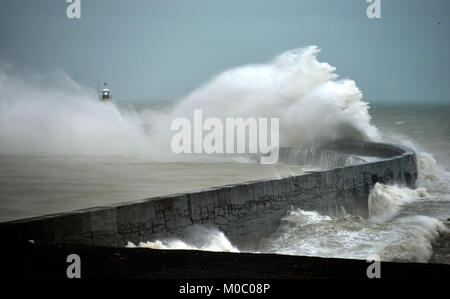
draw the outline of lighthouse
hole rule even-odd
[[[109,88],[107,83],[105,83],[103,84],[103,88],[100,92],[100,88],[98,91],[99,95],[99,100],[102,102],[111,102],[112,100],[112,95]]]

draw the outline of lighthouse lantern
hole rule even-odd
[[[99,100],[104,102],[108,102],[112,101],[112,95],[109,88],[108,87],[107,83],[104,83],[103,86],[103,90],[102,88],[101,93],[99,89]]]

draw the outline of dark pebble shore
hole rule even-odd
[[[369,265],[366,261],[358,260],[325,258],[268,254],[212,252],[188,250],[158,250],[143,248],[124,248],[83,245],[56,244],[34,244],[24,243],[6,244],[1,250],[7,267],[2,273],[9,278],[42,278],[67,279],[66,270],[69,265],[66,261],[68,254],[76,254],[80,256],[82,278],[93,279],[111,278],[116,279],[134,278],[141,279],[309,279],[314,278],[367,279],[366,270]],[[405,263],[381,262],[381,278],[393,279],[402,278],[423,279],[448,279],[450,275],[450,265],[426,263]]]

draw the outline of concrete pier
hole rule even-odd
[[[292,208],[318,211],[324,214],[335,215],[345,211],[350,214],[368,216],[368,196],[375,183],[398,184],[414,187],[417,176],[416,158],[413,151],[405,147],[360,141],[341,141],[323,146],[312,152],[309,158],[316,159],[318,155],[325,152],[329,155],[338,154],[342,157],[371,156],[380,158],[370,162],[359,162],[355,165],[347,166],[338,166],[327,170],[310,172],[278,178],[246,182],[179,194],[170,195],[75,211],[15,221],[0,223],[0,233],[4,240],[34,240],[49,243],[59,243],[114,246],[125,246],[128,241],[136,242],[153,240],[157,238],[181,235],[185,229],[197,224],[214,226],[224,232],[232,242],[238,243],[251,236],[255,239],[264,236],[276,229],[282,217]],[[304,158],[298,150],[290,148],[280,148],[280,161],[288,163],[300,163]]]

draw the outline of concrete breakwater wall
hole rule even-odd
[[[385,144],[356,141],[341,141],[318,148],[309,158],[317,157],[321,152],[336,153],[345,160],[353,155],[372,156],[381,158],[372,162],[360,163],[356,165],[336,167],[328,170],[310,172],[278,178],[246,182],[179,194],[175,194],[111,205],[15,221],[0,223],[0,234],[4,240],[38,240],[51,243],[60,243],[89,244],[115,246],[125,246],[128,241],[136,242],[152,240],[164,237],[181,235],[186,229],[195,225],[212,225],[224,232],[232,242],[238,243],[248,237],[259,238],[273,231],[287,211],[293,208],[300,208],[306,210],[316,210],[322,213],[331,215],[340,214],[343,209],[348,213],[367,217],[369,192],[376,182],[402,184],[414,188],[417,175],[417,171],[415,154],[407,148]],[[302,161],[304,154],[295,149],[281,148],[279,161],[289,163]]]

